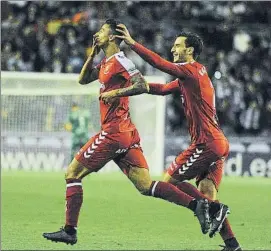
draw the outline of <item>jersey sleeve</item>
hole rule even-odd
[[[193,72],[189,66],[191,64],[176,64],[168,61],[164,59],[157,54],[150,50],[146,48],[142,45],[138,43],[135,43],[131,48],[141,57],[147,62],[153,66],[153,67],[157,68],[162,71],[174,76],[182,79],[185,78],[189,77],[193,77]]]
[[[123,55],[117,55],[116,57],[115,74],[121,75],[123,77],[127,80],[128,80],[134,75],[140,72],[136,67],[132,61]]]
[[[177,79],[173,81],[165,84],[151,83],[149,83],[150,91],[149,89],[149,94],[156,95],[167,95],[171,94],[175,92],[177,92],[181,93],[179,85],[179,83],[178,79]]]

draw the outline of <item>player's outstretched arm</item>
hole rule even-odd
[[[178,80],[174,80],[174,81],[164,84],[154,83],[149,83],[149,90],[148,94],[155,95],[161,95],[163,96],[171,94],[176,92],[181,93],[180,90],[179,83],[178,85]]]
[[[98,79],[98,75],[99,71],[97,68],[93,67],[93,63],[94,57],[98,54],[100,50],[96,43],[95,38],[93,40],[93,45],[92,50],[88,58],[82,68],[80,74],[79,78],[79,82],[82,86],[83,85],[87,84]]]
[[[149,86],[147,82],[140,72],[131,77],[130,81],[132,84],[130,87],[118,89],[117,92],[117,97],[129,96],[140,95],[138,94],[148,93],[149,89]]]
[[[154,67],[157,68],[162,71],[179,78],[185,78],[191,74],[186,68],[180,67],[178,65],[164,59],[160,56],[154,52],[148,49],[142,45],[136,42],[131,36],[126,26],[122,24],[118,24],[118,29],[115,30],[122,34],[123,35],[116,35],[117,38],[123,39],[125,43],[131,47],[137,54]]]
[[[138,95],[149,92],[149,86],[145,79],[144,78],[141,73],[137,73],[131,77],[130,81],[132,84],[131,86],[114,90],[107,92],[102,93],[100,97],[101,100],[105,102],[103,103],[112,103],[115,99],[116,98],[121,97]]]

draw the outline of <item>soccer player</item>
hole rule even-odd
[[[74,102],[72,105],[71,110],[69,114],[68,121],[69,122],[65,124],[65,129],[72,132],[72,138],[71,143],[72,141],[71,148],[71,161],[72,161],[76,153],[83,147],[85,143],[89,140],[88,127],[90,116],[89,112],[86,110],[80,108],[78,104]]]
[[[118,38],[122,39],[136,52],[146,61],[158,69],[178,78],[177,79],[165,85],[157,84],[149,84],[149,93],[157,95],[166,95],[176,92],[180,94],[188,123],[192,142],[188,149],[181,153],[169,167],[165,176],[164,181],[168,182],[176,186],[181,190],[196,198],[207,198],[211,201],[215,201],[217,192],[222,178],[223,170],[223,164],[229,152],[229,145],[227,140],[219,126],[216,114],[215,105],[215,94],[213,86],[209,78],[205,67],[196,61],[197,58],[201,52],[203,44],[201,39],[196,34],[183,32],[178,35],[171,50],[174,58],[174,63],[167,61],[135,41],[130,35],[126,27],[121,23],[116,30],[123,35],[117,35]],[[241,250],[238,242],[236,239],[226,218],[229,211],[228,207],[223,204],[219,205],[211,203],[209,212],[211,217],[212,222],[209,236],[212,237],[219,231],[226,245],[225,250]],[[102,99],[106,102],[110,102],[112,98],[117,98],[122,91],[121,89],[102,94]],[[194,179],[195,177],[199,190],[189,183],[183,181]]]
[[[66,174],[66,221],[65,226],[56,232],[48,233],[43,233],[44,238],[56,242],[63,242],[67,244],[75,244],[77,241],[77,228],[79,213],[83,200],[82,179],[91,172],[97,172],[108,162],[113,160],[127,176],[139,191],[142,195],[157,197],[190,209],[194,212],[198,219],[203,233],[206,234],[210,227],[209,210],[209,204],[208,200],[204,199],[197,200],[178,189],[177,187],[169,183],[158,181],[152,181],[150,177],[148,167],[140,145],[140,138],[137,130],[132,122],[129,112],[129,108],[128,97],[123,97],[126,96],[140,94],[149,90],[148,84],[132,62],[121,52],[119,47],[121,40],[115,37],[117,25],[115,20],[110,19],[106,21],[99,31],[94,35],[93,48],[91,53],[80,72],[79,83],[85,85],[97,79],[101,82],[100,94],[115,89],[123,88],[119,98],[111,99],[110,103],[100,100],[101,124],[101,131],[86,143],[72,161],[68,167]],[[93,60],[101,48],[106,56],[96,67],[93,67]]]

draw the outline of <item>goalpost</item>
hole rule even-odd
[[[71,136],[70,132],[65,131],[64,125],[68,118],[72,103],[76,102],[83,108],[88,110],[90,115],[89,136],[90,137],[100,131],[100,115],[98,99],[100,84],[96,81],[88,85],[83,86],[77,83],[78,78],[78,74],[33,73],[23,72],[2,72],[1,79],[1,168],[6,169],[16,169],[41,171],[62,170],[66,168],[69,162],[70,154]],[[131,117],[137,128],[140,134],[142,147],[150,168],[151,175],[161,175],[164,169],[164,136],[165,114],[165,98],[162,97],[144,94],[130,98]],[[119,171],[116,166],[112,160],[99,172],[108,172]],[[150,82],[165,83],[165,78],[161,76],[147,76],[146,80]]]

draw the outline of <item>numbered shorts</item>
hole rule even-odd
[[[106,131],[102,131],[91,138],[80,150],[75,157],[77,161],[78,161],[92,172],[96,172],[100,170],[105,164],[112,160],[118,165],[125,174],[127,174],[131,166],[135,166],[148,169],[148,166],[141,147],[140,144],[140,138],[137,129],[128,132],[112,133],[107,133]]]
[[[168,174],[173,178],[180,181],[188,180],[196,178],[196,184],[198,185],[200,181],[206,178],[212,180],[218,190],[222,178],[225,158],[228,156],[229,150],[229,146],[228,141],[223,139],[218,141],[218,139],[208,143],[200,144],[193,144],[187,149],[179,155],[176,158],[171,164],[167,171]]]

